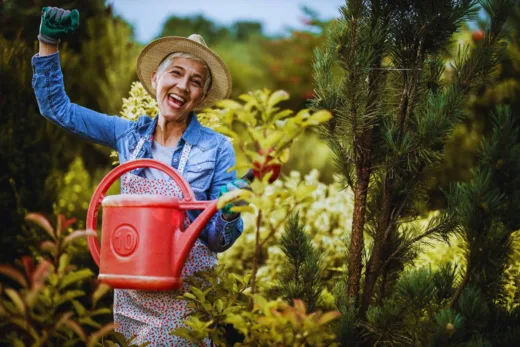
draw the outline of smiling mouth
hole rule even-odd
[[[168,95],[168,104],[172,107],[177,109],[182,107],[186,102],[184,98],[183,98],[178,95],[172,93]]]

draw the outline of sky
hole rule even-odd
[[[180,16],[188,16],[201,14],[219,24],[228,25],[238,20],[251,20],[263,22],[264,32],[269,35],[284,35],[289,27],[297,29],[302,28],[302,19],[304,15],[300,7],[305,5],[316,11],[322,20],[338,17],[339,13],[338,8],[345,3],[345,0],[107,0],[107,3],[112,4],[115,13],[119,15],[134,26],[137,40],[145,44],[157,36],[167,18],[173,15]]]

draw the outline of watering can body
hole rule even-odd
[[[97,237],[89,237],[88,241],[90,251],[99,268],[98,280],[115,288],[146,290],[174,290],[180,288],[183,282],[181,274],[186,260],[193,245],[209,220],[217,210],[217,201],[196,201],[190,187],[176,170],[155,160],[141,159],[125,163],[112,170],[100,183],[91,201],[87,215],[87,229],[96,230],[98,207],[103,206],[101,241],[100,247]],[[124,173],[139,167],[153,167],[168,173],[177,183],[183,194],[183,200],[170,196],[128,194],[114,195],[105,197],[106,192],[112,183]],[[186,210],[204,210],[185,230],[184,225]]]

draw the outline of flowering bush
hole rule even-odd
[[[277,210],[266,216],[267,221],[260,226],[260,236],[264,239],[271,230],[267,224],[278,226],[273,236],[266,244],[261,259],[263,260],[258,269],[258,279],[260,283],[272,283],[280,272],[280,267],[284,259],[284,255],[279,247],[279,238],[282,232],[285,220],[292,210],[298,209],[301,222],[306,225],[307,231],[312,238],[317,248],[324,256],[325,277],[332,281],[333,277],[344,270],[345,241],[344,236],[351,225],[351,192],[342,190],[339,182],[328,185],[319,182],[319,173],[315,170],[302,178],[300,173],[295,171],[272,184],[267,187],[264,193],[267,198],[289,192],[282,203],[275,203]],[[252,259],[253,255],[250,250],[255,246],[255,215],[249,214],[243,214],[245,228],[243,234],[230,250],[220,255],[221,260],[233,273],[244,274],[252,269]],[[312,187],[307,200],[302,202],[297,200],[292,192],[300,186]]]

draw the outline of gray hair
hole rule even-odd
[[[158,79],[162,73],[170,66],[175,58],[185,58],[189,59],[194,60],[201,63],[205,69],[206,73],[206,76],[203,87],[203,94],[205,98],[210,88],[212,81],[211,73],[209,68],[206,62],[200,58],[196,56],[189,53],[183,52],[175,52],[170,54],[160,63],[156,73]]]

